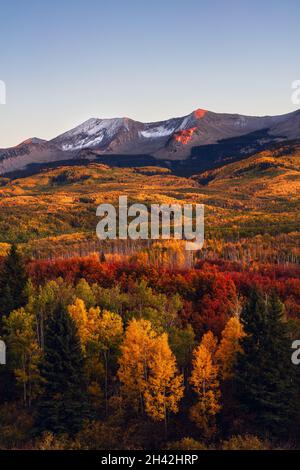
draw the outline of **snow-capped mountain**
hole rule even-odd
[[[188,128],[194,124],[193,113],[185,118],[176,118],[160,122],[148,123],[144,123],[132,120],[128,118],[102,119],[92,118],[82,124],[52,140],[52,142],[63,150],[71,150],[94,149],[107,153],[141,153],[141,149],[145,148],[152,153],[161,148],[168,138],[177,131]]]
[[[6,149],[0,149],[0,174],[9,173],[18,170],[24,169],[30,165],[36,164],[40,165],[61,160],[64,160],[73,157],[67,153],[69,152],[62,152],[60,148],[57,147],[52,143],[42,139],[31,138],[14,147]]]
[[[175,161],[189,161],[197,148],[204,150],[210,146],[215,147],[236,138],[249,135],[247,148],[240,149],[242,154],[251,151],[251,145],[255,140],[255,151],[258,146],[282,140],[300,139],[300,111],[278,116],[255,117],[236,114],[220,114],[201,109],[197,109],[188,115],[159,122],[144,123],[126,118],[102,119],[92,118],[80,125],[48,141],[36,138],[30,139],[10,149],[0,149],[0,174],[22,169],[34,164],[42,164],[65,160],[90,159],[106,156],[109,164],[109,155],[147,155],[156,159],[170,162]],[[259,136],[254,133],[260,132]]]
[[[130,127],[135,125],[134,121],[129,122],[126,118],[102,119],[91,118],[82,124],[69,131],[68,131],[54,139],[53,138],[53,143],[59,146],[63,150],[79,150],[85,148],[94,148],[96,147],[105,149],[116,137],[119,133],[127,133],[130,131]]]

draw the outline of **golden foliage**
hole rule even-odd
[[[210,330],[208,332],[204,334],[202,338],[201,345],[207,349],[211,355],[212,361],[215,362],[215,357],[214,357],[217,350],[218,344],[217,339]]]
[[[211,335],[205,335],[202,341],[194,351],[193,353],[192,372],[190,379],[190,383],[198,399],[197,403],[190,409],[190,419],[202,430],[203,434],[207,436],[215,432],[214,419],[220,410],[221,409],[220,400],[221,392],[218,377],[218,365],[214,364],[212,354],[206,345],[210,347],[215,344]]]
[[[67,306],[69,313],[74,320],[77,326],[83,352],[86,357],[86,372],[89,379],[89,385],[88,389],[91,396],[97,401],[102,397],[101,391],[99,383],[101,377],[104,375],[104,382],[106,406],[107,408],[108,376],[108,366],[111,349],[117,346],[121,339],[123,332],[123,324],[122,319],[118,314],[104,310],[101,314],[99,307],[90,307],[87,311],[84,301],[76,297],[75,304]],[[100,357],[102,353],[102,362]]]
[[[168,412],[178,413],[178,404],[183,395],[183,376],[177,373],[176,359],[169,346],[167,334],[158,335],[153,329],[150,322],[142,319],[140,320],[133,319],[129,324],[126,331],[125,336],[121,349],[122,354],[119,361],[120,369],[119,367],[118,376],[122,384],[121,390],[123,395],[137,411],[143,412],[144,408],[149,416],[156,421],[166,420]]]
[[[153,329],[150,322],[146,320],[138,320],[132,319],[126,330],[124,340],[121,346],[121,356],[119,362],[120,367],[118,373],[118,377],[122,384],[121,390],[123,395],[131,404],[136,411],[143,410],[143,397],[147,385],[148,367],[153,340],[157,335]]]
[[[83,299],[76,298],[75,303],[68,306],[68,312],[75,322],[77,326],[79,335],[81,342],[83,352],[86,353],[86,348],[87,342],[93,340],[95,336],[98,325],[100,321],[100,309],[91,307],[87,312]]]
[[[178,413],[178,406],[179,402],[183,396],[184,387],[183,386],[183,378],[182,374],[178,374],[175,356],[171,350],[168,343],[168,335],[165,333],[154,339],[152,350],[149,361],[149,372],[147,386],[144,394],[146,413],[157,421],[166,420],[168,411]]]
[[[231,317],[228,321],[222,333],[222,338],[216,353],[216,358],[220,368],[220,373],[223,380],[227,380],[233,378],[233,370],[236,358],[238,352],[242,352],[242,349],[240,345],[240,341],[245,335],[242,325],[240,321],[237,317]]]

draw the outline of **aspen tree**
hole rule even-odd
[[[164,421],[166,433],[167,431],[167,418],[168,412],[178,413],[179,407],[179,403],[183,395],[184,390],[183,381],[183,375],[178,373],[176,359],[168,344],[168,335],[165,333],[154,339],[149,360],[149,372],[147,384],[144,394],[146,412],[154,421]]]
[[[213,363],[212,355],[205,345],[201,342],[198,347],[194,350],[192,363],[193,367],[190,382],[194,391],[197,396],[197,403],[190,409],[190,418],[201,430],[205,436],[209,436],[215,433],[215,417],[219,412],[221,408],[220,401],[220,387],[218,377],[218,365]],[[205,343],[207,338],[203,338]]]

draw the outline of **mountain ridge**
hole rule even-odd
[[[108,164],[110,155],[126,155],[130,156],[147,155],[152,157],[159,162],[181,162],[188,165],[191,157],[195,158],[195,148],[203,149],[208,146],[217,146],[224,141],[232,139],[237,139],[242,136],[250,136],[254,133],[264,131],[261,139],[255,139],[253,151],[259,150],[260,146],[270,143],[300,138],[300,110],[282,115],[272,116],[250,116],[226,113],[217,113],[199,108],[187,115],[162,121],[145,123],[125,117],[105,119],[91,118],[79,125],[47,141],[36,137],[28,139],[14,147],[6,149],[0,149],[0,175],[23,169],[33,164],[43,164],[68,160],[76,161],[80,159],[94,160],[100,157],[107,156]],[[251,148],[251,141],[246,149],[240,148],[241,156]]]

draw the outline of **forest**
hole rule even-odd
[[[136,470],[140,464],[197,465],[203,470],[219,459],[219,469],[230,460],[256,468],[256,461],[287,466],[287,457],[300,454],[300,78],[295,55],[299,39],[300,0],[204,1],[70,0],[0,1],[0,254],[0,470],[7,470],[13,462],[22,469],[40,462],[54,470],[57,462],[96,468],[100,465],[121,464]]]
[[[2,256],[0,272],[1,322],[0,336],[7,346],[7,364],[0,367],[0,449],[86,449],[111,450],[166,449],[170,450],[241,449],[299,449],[300,409],[300,367],[291,363],[292,342],[300,337],[300,269],[298,264],[254,264],[250,267],[234,261],[197,259],[193,266],[177,265],[167,260],[171,253],[165,250],[163,262],[150,263],[145,253],[122,257],[110,257],[103,254],[52,259],[31,259],[13,244],[6,255]]]
[[[0,366],[0,449],[79,449],[115,450],[300,449],[300,367],[292,363],[293,342],[300,339],[299,148],[297,144],[292,152],[267,150],[240,161],[187,178],[176,176],[170,169],[156,167],[118,168],[98,163],[63,165],[20,178],[0,178],[0,339],[6,343],[7,363]],[[205,205],[205,241],[202,250],[193,253],[186,250],[184,240],[121,240],[99,241],[96,236],[96,207],[102,203],[116,203],[120,194],[127,195],[129,202],[178,204],[197,203]]]

